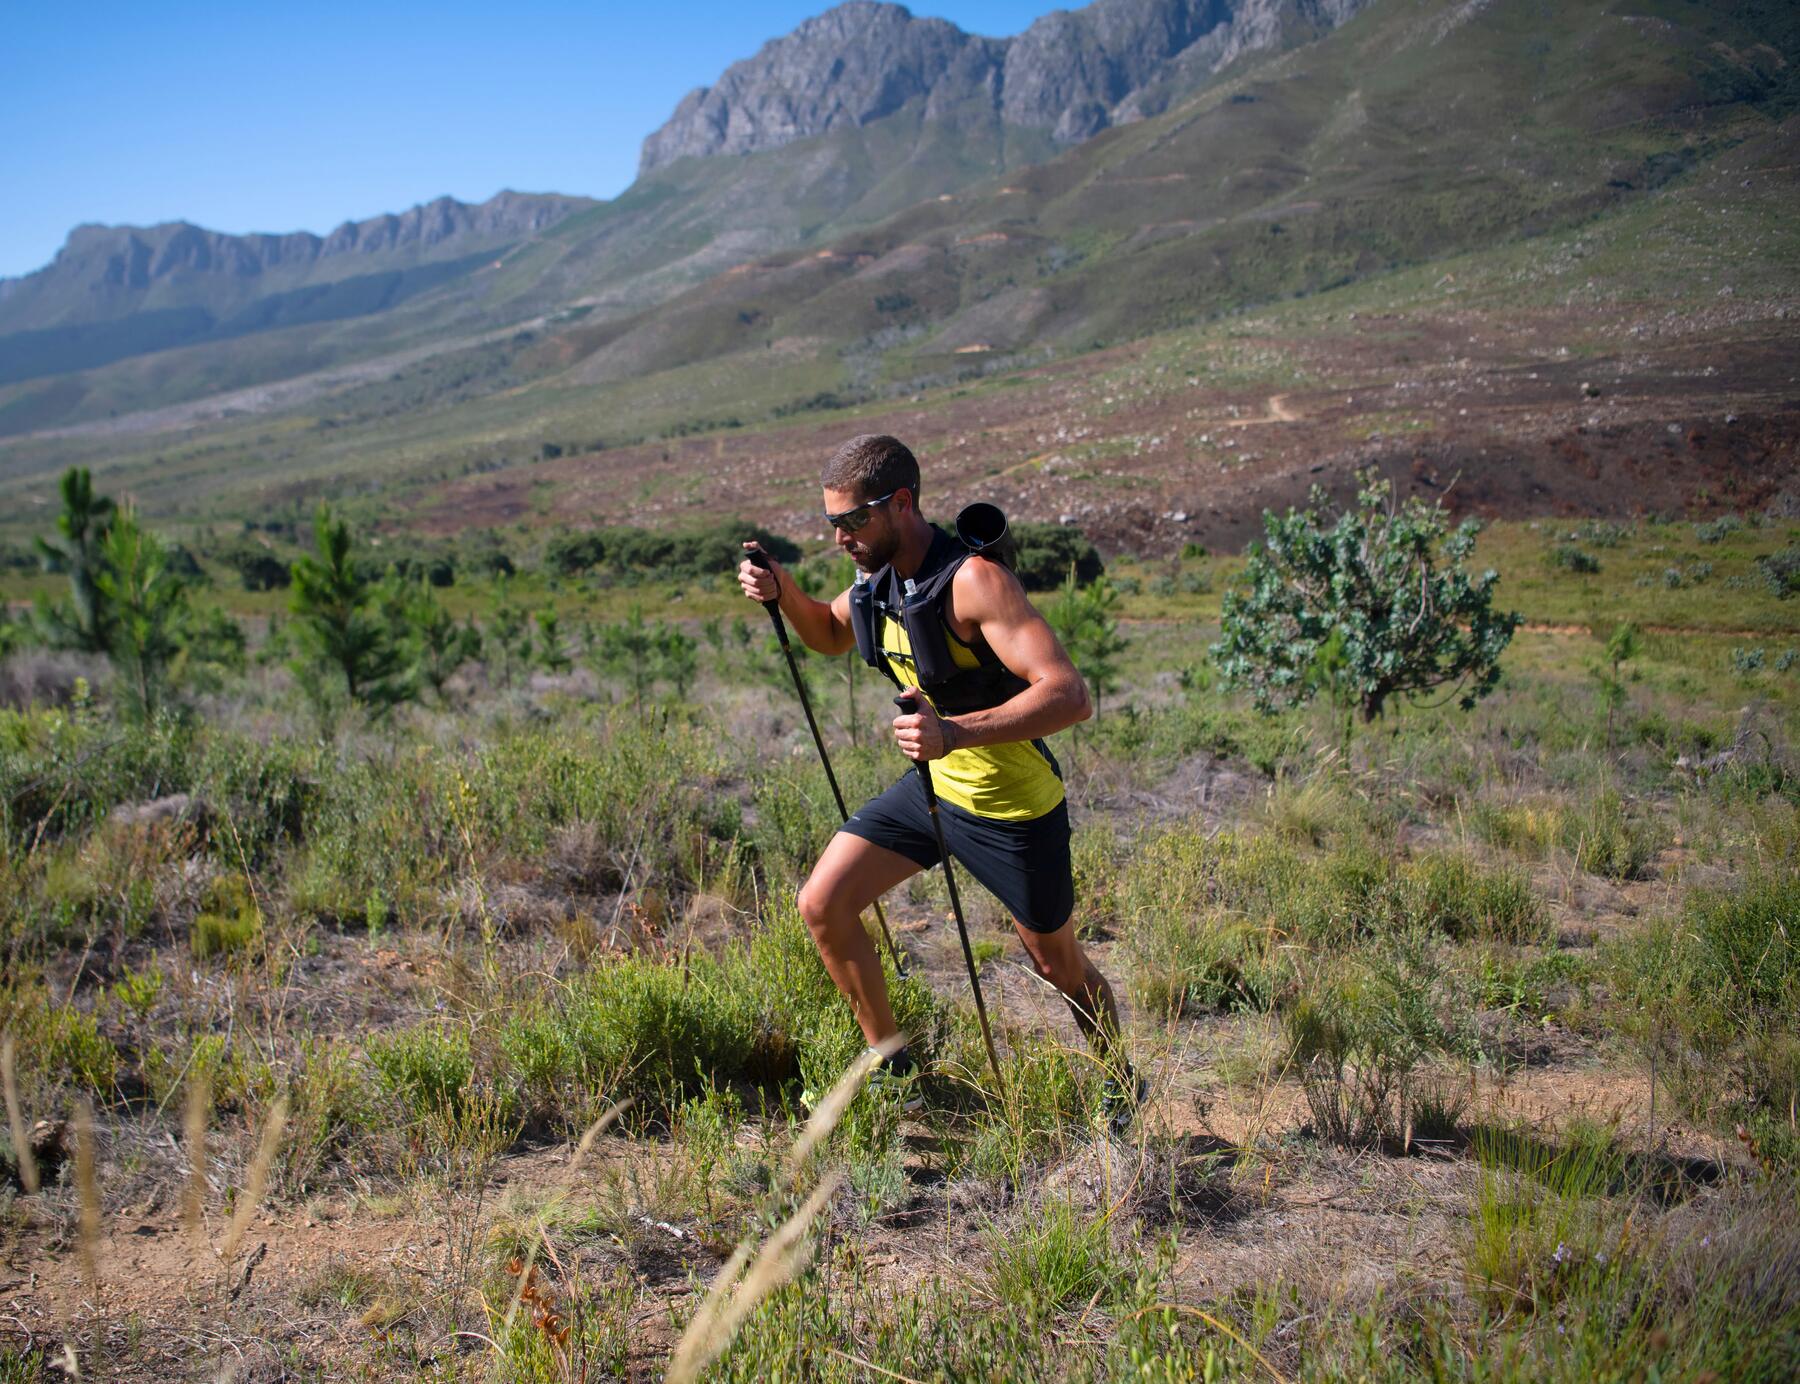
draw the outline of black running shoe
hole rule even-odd
[[[867,1084],[872,1091],[886,1095],[897,1101],[901,1110],[906,1113],[913,1113],[923,1107],[923,1097],[918,1086],[918,1079],[923,1073],[904,1046],[878,1064],[868,1077]]]
[[[1114,1137],[1123,1138],[1132,1125],[1149,1094],[1149,1082],[1128,1066],[1123,1076],[1108,1074],[1102,1085],[1098,1122]]]

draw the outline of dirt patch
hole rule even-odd
[[[1800,316],[1743,304],[1728,314],[1645,315],[1633,309],[1353,316],[1328,334],[1234,336],[1234,350],[1308,381],[1289,388],[1222,386],[1158,363],[1153,343],[1135,343],[1023,371],[1016,386],[871,407],[856,416],[762,433],[738,431],[654,442],[434,484],[403,498],[406,524],[439,534],[499,523],[545,524],[578,512],[594,523],[674,524],[719,514],[750,515],[802,540],[818,540],[816,468],[849,430],[890,432],[910,441],[933,477],[933,512],[948,513],[977,498],[999,504],[1018,520],[1077,523],[1107,551],[1165,556],[1188,543],[1234,551],[1259,530],[1261,511],[1303,502],[1315,483],[1342,500],[1366,466],[1391,477],[1402,494],[1441,497],[1454,513],[1483,516],[1705,514],[1781,503],[1800,478],[1800,392],[1790,364],[1800,346]],[[1614,341],[1609,354],[1573,356],[1566,342]],[[549,510],[532,502],[548,486],[560,499]]]

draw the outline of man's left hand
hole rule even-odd
[[[910,687],[903,694],[914,698],[919,710],[915,713],[897,715],[892,722],[897,744],[903,754],[916,762],[942,758],[953,748],[954,726],[937,715],[918,688]]]

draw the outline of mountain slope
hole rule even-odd
[[[447,201],[321,236],[222,237],[190,226],[78,229],[54,264],[23,280],[0,282],[0,434],[149,409],[318,371],[474,344],[496,330],[570,312],[621,321],[744,260],[818,243],[1007,170],[1039,162],[1108,124],[1138,120],[1245,52],[1273,47],[1339,22],[1364,0],[1099,0],[1080,12],[1051,14],[1014,39],[974,38],[942,20],[915,19],[902,7],[854,0],[811,20],[687,99],[668,124],[646,141],[644,176],[614,202],[505,196],[475,209]]]
[[[506,192],[475,206],[444,197],[404,213],[345,223],[330,234],[228,235],[177,222],[147,228],[88,225],[76,228],[50,266],[20,279],[0,281],[0,384],[81,369],[145,352],[301,324],[367,316],[393,307],[454,278],[591,204],[590,199]]]
[[[1328,37],[1269,61],[1157,118],[1110,131],[1052,161],[943,199],[924,201],[879,226],[833,242],[831,252],[766,259],[707,282],[630,323],[572,333],[571,350],[590,349],[568,377],[581,385],[628,378],[718,356],[807,342],[836,359],[837,388],[863,394],[968,368],[970,358],[1140,335],[1248,302],[1319,290],[1363,275],[1573,223],[1639,197],[1783,113],[1800,51],[1776,48],[1755,11],[1736,5],[1581,3],[1553,6],[1386,0]]]
[[[1519,240],[1625,207],[1701,167],[1797,108],[1800,38],[1789,6],[1661,1],[1381,0],[1316,42],[1255,55],[1158,116],[1115,127],[1033,166],[1015,167],[1012,141],[1030,137],[1049,155],[1051,133],[932,118],[918,96],[890,115],[743,156],[679,159],[643,177],[624,197],[566,218],[508,256],[370,319],[311,325],[151,356],[0,393],[0,434],[236,389],[211,409],[161,412],[138,425],[159,430],[204,424],[231,411],[288,412],[298,426],[331,426],[331,436],[286,441],[274,455],[354,454],[364,434],[454,468],[481,450],[550,435],[565,445],[886,395],[1148,332],[1452,254]],[[90,442],[14,443],[10,471],[85,454]],[[89,425],[113,455],[133,421]],[[290,390],[243,388],[318,371]]]

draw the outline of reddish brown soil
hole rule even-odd
[[[1016,387],[958,391],[816,423],[656,442],[467,478],[417,495],[409,521],[439,534],[496,523],[669,525],[721,514],[750,516],[803,540],[818,537],[814,480],[820,463],[850,431],[887,431],[910,441],[925,463],[927,505],[942,513],[978,497],[996,501],[1018,519],[1077,522],[1107,550],[1161,555],[1190,542],[1232,550],[1257,531],[1261,511],[1301,501],[1314,483],[1343,496],[1362,467],[1377,466],[1405,492],[1443,496],[1452,510],[1492,517],[1710,512],[1757,507],[1782,494],[1800,506],[1800,313],[1780,304],[1743,304],[1685,315],[1624,309],[1363,316],[1317,336],[1233,335],[1229,350],[1286,385],[1218,387],[1143,342],[1030,370]],[[1582,348],[1596,339],[1613,345],[1597,355]]]

